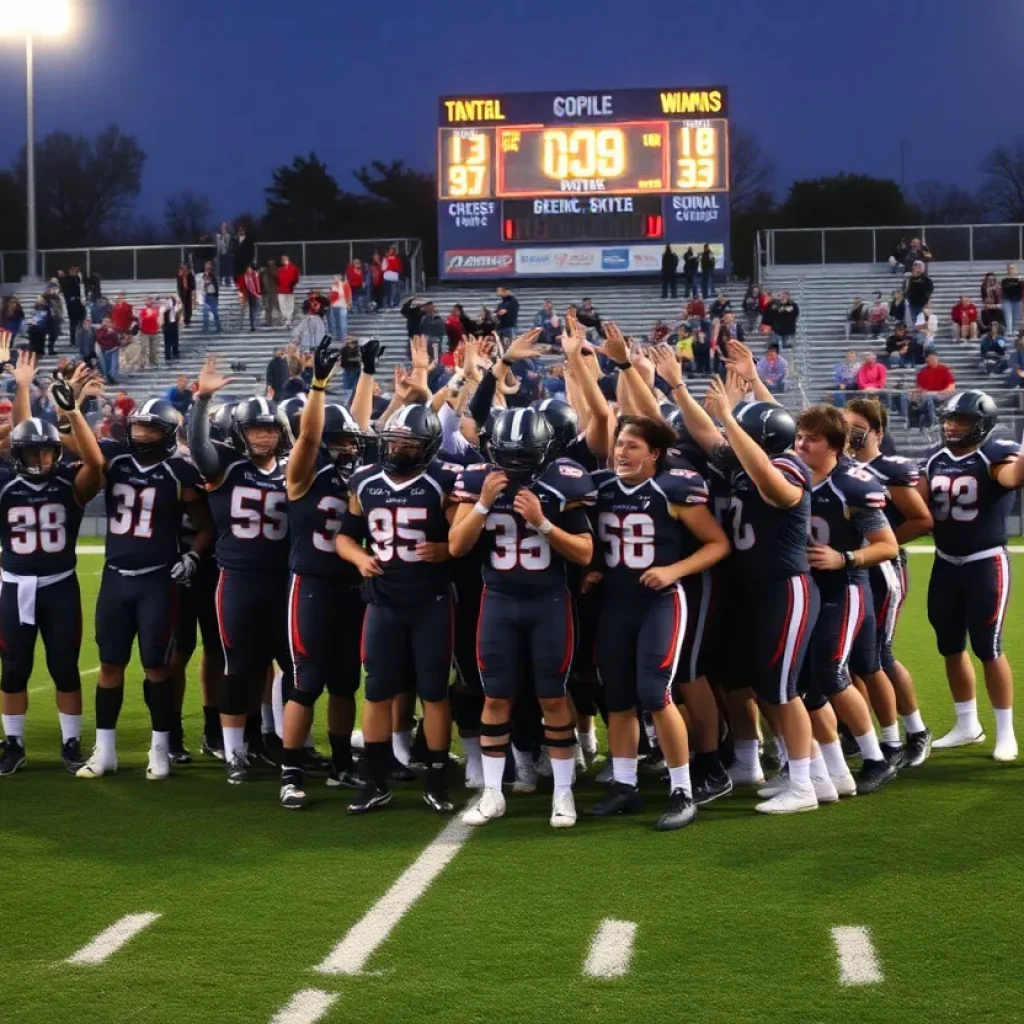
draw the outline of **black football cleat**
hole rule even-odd
[[[326,781],[328,787],[337,788],[360,789],[367,785],[367,780],[353,767],[342,770],[337,769],[332,766]]]
[[[260,739],[249,744],[248,754],[250,758],[254,758],[274,767],[280,767],[283,759],[283,742],[275,732],[261,733]]]
[[[693,802],[698,806],[705,806],[722,797],[731,794],[735,785],[728,773],[723,771],[708,774],[695,785],[693,791]]]
[[[169,751],[169,759],[172,764],[177,765],[183,765],[190,764],[193,760],[191,752],[186,748],[182,742],[175,744],[172,740],[172,745]]]
[[[642,811],[644,804],[643,799],[636,788],[625,783],[619,782],[613,782],[605,796],[590,808],[587,813],[591,816],[606,817],[638,813]]]
[[[855,738],[849,728],[844,723],[840,722],[838,731],[841,744],[841,748],[844,758],[849,759],[860,755],[860,749]]]
[[[25,749],[19,740],[13,737],[8,737],[5,743],[3,755],[0,759],[0,777],[11,776],[25,765],[26,761]]]
[[[80,741],[78,738],[73,738],[62,744],[62,760],[66,770],[74,776],[85,764],[87,759],[83,754],[81,750]]]
[[[424,793],[424,801],[429,808],[435,812],[441,814],[450,814],[454,812],[454,804],[450,799],[446,789],[427,789]]]
[[[697,814],[697,807],[693,801],[682,788],[677,788],[670,794],[668,808],[665,813],[658,818],[655,827],[657,831],[667,831],[678,830],[692,823]]]
[[[403,765],[398,759],[393,756],[389,773],[389,778],[394,781],[409,782],[413,782],[417,780],[417,776],[413,769],[407,765]]]
[[[295,810],[302,809],[306,807],[308,803],[308,798],[306,794],[300,786],[292,783],[286,783],[281,786],[280,793],[280,802],[282,807],[286,809]]]
[[[203,755],[222,761],[224,760],[223,738],[221,734],[215,735],[204,734],[202,740],[200,750]]]
[[[234,756],[227,766],[227,779],[229,784],[234,785],[241,785],[248,782],[251,776],[249,759],[245,754],[239,753]]]
[[[357,794],[346,810],[351,814],[362,814],[381,809],[391,802],[392,794],[387,788],[379,788],[369,781]]]
[[[881,749],[886,763],[898,770],[905,766],[904,749],[902,744],[881,743]]]
[[[330,759],[322,754],[313,747],[304,747],[301,753],[301,762],[303,771],[308,775],[320,778],[328,777],[332,769],[332,763]]]
[[[932,735],[929,729],[918,732],[906,734],[903,756],[904,767],[912,768],[921,766],[929,757],[932,745]]]
[[[856,777],[858,795],[867,795],[875,792],[894,780],[897,775],[897,769],[884,760],[864,760],[861,768]]]

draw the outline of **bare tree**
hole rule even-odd
[[[209,232],[212,219],[212,207],[207,197],[191,190],[184,190],[179,193],[167,197],[164,206],[164,221],[171,240],[177,242],[193,242],[202,235]]]
[[[733,122],[729,124],[730,204],[733,211],[742,212],[758,205],[764,205],[764,197],[773,195],[775,182],[775,165],[764,153],[756,137],[738,128]]]
[[[960,186],[936,180],[927,180],[913,184],[908,198],[914,212],[913,220],[926,224],[973,224],[985,219],[985,206],[978,197]]]
[[[991,150],[982,160],[979,169],[985,179],[980,191],[984,200],[1002,220],[1013,222],[1024,222],[1024,137],[1019,137],[1010,145],[1000,145]]]

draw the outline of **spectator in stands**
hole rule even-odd
[[[420,333],[419,324],[424,314],[426,305],[433,305],[426,300],[418,296],[414,295],[407,298],[400,308],[400,313],[406,319],[407,335],[410,339]]]
[[[50,382],[34,390],[34,395],[31,401],[31,410],[33,417],[38,418],[56,427],[58,420],[58,412],[50,393]]]
[[[692,247],[688,247],[683,257],[684,297],[695,297],[698,295],[697,283],[697,274],[699,266],[699,259],[694,253]]]
[[[262,308],[262,286],[261,277],[255,261],[244,272],[243,277],[249,316],[250,332],[255,332]]]
[[[691,374],[698,372],[695,350],[695,339],[688,325],[684,324],[678,328],[675,346],[676,355],[684,373]]]
[[[290,328],[294,320],[295,293],[300,279],[301,272],[299,267],[292,263],[288,254],[284,253],[280,258],[280,263],[277,269],[278,302],[283,325]]]
[[[498,286],[496,291],[499,299],[495,312],[499,326],[499,337],[504,340],[513,337],[517,334],[519,304],[518,300],[506,286]],[[587,300],[583,300],[585,306]]]
[[[538,343],[553,347],[558,346],[561,323],[560,319],[550,299],[545,299],[542,307],[535,315],[533,322],[534,328],[540,328],[541,332]]]
[[[220,284],[230,286],[233,280],[232,256],[233,240],[231,230],[227,222],[223,222],[215,237],[216,251],[216,274]]]
[[[360,313],[366,313],[368,308],[365,290],[365,275],[362,260],[357,257],[351,261],[346,270],[345,275],[351,290],[353,312]]]
[[[472,324],[466,316],[462,304],[455,303],[452,308],[446,320],[447,345],[449,352],[454,352],[472,332]]]
[[[175,296],[171,296],[163,308],[163,315],[162,324],[164,347],[164,357],[165,363],[170,364],[179,358],[180,329],[183,312],[182,307]]]
[[[708,375],[712,374],[711,353],[711,346],[703,329],[699,328],[692,333],[692,347],[694,363],[694,372],[699,375]]]
[[[707,315],[705,303],[699,295],[688,300],[682,318],[693,328],[696,322],[703,325],[707,323]]]
[[[11,333],[15,339],[20,334],[25,322],[25,317],[23,309],[16,296],[10,295],[3,300],[2,314],[0,318],[0,326]]]
[[[27,331],[29,342],[29,349],[39,357],[44,354],[50,330],[50,322],[51,316],[49,304],[41,296],[36,302],[33,310],[29,317]]]
[[[207,261],[199,285],[203,297],[202,314],[202,330],[205,335],[209,330],[209,322],[211,315],[217,332],[221,333],[221,324],[219,316],[219,280],[213,262]]]
[[[566,394],[565,371],[565,363],[556,363],[549,367],[546,375],[543,379],[542,383],[547,396],[564,399]]]
[[[120,332],[114,327],[112,320],[109,316],[103,319],[95,334],[96,351],[99,368],[108,384],[113,385],[118,384],[119,359],[122,337]]]
[[[792,300],[788,291],[783,291],[774,310],[773,319],[773,329],[775,337],[783,348],[793,346],[800,311],[796,302]]]
[[[358,382],[361,371],[361,360],[359,339],[354,336],[348,336],[340,350],[339,363],[342,375],[342,386],[349,400]]]
[[[868,326],[872,337],[877,338],[885,328],[889,314],[888,306],[882,299],[880,292],[874,292],[872,302],[868,312]]]
[[[923,363],[925,353],[934,347],[938,326],[938,321],[929,301],[918,315],[914,327],[913,345],[915,352],[915,362],[919,364]]]
[[[375,249],[369,262],[367,283],[371,301],[371,308],[375,313],[383,309],[384,297],[384,281],[382,260],[379,252]]]
[[[847,314],[848,336],[864,336],[867,332],[867,327],[869,316],[869,311],[865,302],[860,297],[855,297]]]
[[[196,285],[195,275],[187,263],[182,263],[179,269],[176,282],[177,294],[180,301],[184,324],[187,328],[191,325],[191,321]]]
[[[139,347],[137,358],[137,368],[141,370],[158,366],[159,352],[158,340],[160,336],[163,324],[163,308],[153,297],[149,297],[138,314],[139,332],[137,340]]]
[[[949,367],[941,363],[937,352],[930,352],[926,357],[925,365],[917,374],[917,385],[920,413],[919,425],[923,428],[933,426],[935,419],[936,402],[940,403],[949,397],[955,389],[955,379]]]
[[[661,296],[664,300],[671,294],[672,299],[677,297],[677,273],[679,262],[679,256],[672,250],[671,245],[667,244],[661,258]]]
[[[760,295],[759,303],[761,314],[761,324],[760,328],[762,335],[772,334],[773,330],[774,317],[777,304],[771,292],[766,290]]]
[[[908,323],[912,325],[916,322],[917,316],[929,301],[934,290],[934,282],[925,272],[925,263],[921,260],[914,260],[910,276],[906,283],[906,297],[909,314]]]
[[[91,368],[95,361],[95,330],[91,318],[87,315],[78,328],[76,339],[80,358]]]
[[[124,293],[120,293],[117,297],[111,312],[111,316],[113,325],[118,331],[124,334],[130,331],[135,318],[133,307],[126,299]]]
[[[846,397],[844,393],[852,390],[856,390],[860,365],[856,351],[852,349],[847,351],[845,359],[836,366],[833,379],[837,391],[833,396],[833,404],[840,406],[845,404]]]
[[[268,395],[276,401],[281,394],[289,375],[289,369],[286,350],[280,348],[275,350],[266,367],[265,377]]]
[[[902,322],[906,323],[907,311],[907,305],[904,293],[899,289],[895,289],[892,294],[888,310],[889,322],[894,324]]]
[[[387,308],[394,309],[399,307],[401,290],[400,279],[403,268],[402,258],[398,253],[396,246],[392,245],[388,249],[382,262],[382,270]]]
[[[584,297],[582,301],[582,305],[576,312],[577,321],[589,331],[592,330],[600,337],[604,338],[604,330],[600,315],[593,305],[592,300],[588,297]]]
[[[726,296],[725,292],[720,290],[711,305],[709,312],[712,320],[720,319],[732,311],[732,304],[730,299]]]
[[[483,306],[473,329],[473,334],[478,337],[485,337],[497,332],[498,324],[493,311],[488,306]]]
[[[445,320],[437,313],[433,301],[427,301],[421,308],[421,315],[418,326],[418,333],[424,335],[427,339],[431,359],[439,362],[441,353],[446,349],[447,333]]]
[[[668,337],[670,330],[663,320],[658,319],[649,333],[647,341],[651,344],[659,344],[665,341]]]
[[[304,301],[302,307],[303,313],[308,316],[318,316],[326,322],[328,316],[329,306],[329,302],[327,298],[321,294],[319,288],[313,287]]]
[[[769,391],[775,394],[781,393],[785,390],[788,373],[788,367],[786,361],[779,353],[779,346],[774,342],[770,342],[767,347],[765,355],[758,361],[756,366],[758,375]]]
[[[129,396],[125,390],[122,389],[118,391],[112,404],[114,413],[125,421],[136,407],[136,402]]]
[[[261,271],[260,275],[263,297],[264,323],[268,328],[273,327],[280,318],[279,293],[279,269],[275,261],[271,259]]]
[[[101,276],[97,270],[93,269],[85,278],[86,288],[86,296],[87,302],[93,302],[99,299],[102,293],[102,281]]]
[[[1002,292],[1001,287],[994,273],[989,272],[984,276],[981,287],[981,295],[983,304],[980,319],[981,324],[983,329],[987,329],[994,320],[1003,321],[1002,300]]]
[[[894,248],[894,249],[888,260],[889,265],[892,273],[903,273],[906,265],[908,246],[905,238],[901,238]]]
[[[982,336],[980,344],[980,367],[988,376],[997,373],[1002,374],[1008,367],[1008,357],[1007,352],[1008,344],[1000,322],[993,320],[989,325],[988,331]]]
[[[858,391],[867,393],[866,397],[879,397],[883,404],[887,404],[883,393],[886,387],[887,377],[887,369],[877,358],[874,352],[870,350],[864,353],[863,360],[857,375],[856,382]]]
[[[963,342],[978,339],[978,310],[976,305],[970,301],[966,295],[961,295],[957,304],[952,308],[951,316],[954,326],[954,339]]]
[[[113,309],[113,305],[104,295],[98,295],[90,302],[89,315],[95,325],[99,325],[107,317],[112,316]]]
[[[77,266],[71,266],[67,274],[60,277],[60,288],[68,318],[70,341],[72,347],[76,347],[76,337],[78,328],[88,314],[83,300],[84,292],[84,282],[82,274]]]
[[[752,332],[756,329],[760,316],[760,304],[761,292],[758,285],[751,283],[749,286],[742,302],[742,307],[748,332]]]
[[[1020,330],[1012,352],[1009,358],[1009,369],[1007,374],[1006,381],[1008,387],[1024,388],[1024,330]]]
[[[914,360],[913,353],[911,349],[911,340],[906,323],[902,322],[896,325],[892,334],[886,339],[886,351],[888,365],[892,368],[913,366]]]
[[[351,289],[346,279],[340,275],[334,278],[329,295],[329,331],[340,343],[344,343],[348,334],[348,319],[351,302]]]
[[[49,284],[43,295],[43,299],[47,304],[50,314],[47,331],[47,353],[51,355],[55,353],[55,344],[60,335],[63,316],[62,311],[62,298],[57,277]]]
[[[244,225],[240,225],[232,244],[232,269],[234,282],[240,294],[245,295],[246,291],[244,278],[247,270],[251,268],[255,260],[255,244],[248,236]]]
[[[701,283],[701,293],[704,299],[707,299],[710,293],[713,276],[716,264],[716,258],[711,249],[709,244],[705,243],[699,258],[699,264]]]
[[[1022,280],[1015,265],[1009,264],[1007,268],[1007,273],[1001,282],[1002,306],[1007,335],[1011,336],[1019,329],[1021,321]]]
[[[183,418],[187,417],[193,402],[193,391],[188,385],[188,377],[182,373],[177,379],[175,384],[168,388],[164,395],[165,399],[178,411]]]

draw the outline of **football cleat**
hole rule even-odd
[[[303,748],[301,755],[301,767],[306,774],[316,777],[328,777],[332,769],[332,763],[330,758],[323,755],[313,746]]]
[[[904,767],[904,750],[902,744],[882,743],[881,748],[885,761],[893,767],[898,770]]]
[[[498,790],[485,788],[479,800],[462,814],[461,819],[463,823],[472,826],[482,826],[495,819],[502,817],[506,811],[506,802],[502,793]]]
[[[572,791],[568,789],[555,791],[553,797],[550,824],[554,828],[566,828],[574,826],[577,820],[577,814]]]
[[[162,745],[155,745],[150,748],[146,773],[146,779],[152,781],[163,781],[170,775],[170,760],[169,749]]]
[[[757,789],[756,795],[760,798],[765,799],[770,799],[785,791],[789,786],[789,782],[788,767],[784,767],[779,773]]]
[[[986,738],[979,721],[975,721],[965,726],[959,723],[950,731],[938,739],[934,740],[932,745],[934,749],[944,749],[983,743]]]
[[[611,784],[614,780],[614,774],[612,760],[610,756],[606,760],[606,762],[595,777],[595,781],[601,784]]]
[[[227,780],[230,785],[241,785],[249,781],[251,776],[249,759],[247,755],[243,753],[236,753],[227,766]]]
[[[332,766],[326,781],[327,786],[333,788],[339,788],[360,789],[367,785],[367,781],[354,767],[341,771]]]
[[[84,765],[86,760],[82,753],[79,738],[73,738],[62,744],[62,758],[65,768],[70,774],[75,775]]]
[[[202,740],[200,749],[202,754],[216,759],[222,761],[224,760],[223,738],[219,735],[215,737],[204,734]]]
[[[857,776],[857,789],[859,794],[868,795],[877,791],[895,779],[897,775],[897,769],[883,760],[882,761],[865,759]]]
[[[305,792],[297,785],[289,783],[282,786],[280,790],[280,802],[282,807],[286,809],[301,809],[307,806],[308,802],[308,798]]]
[[[904,751],[904,766],[911,768],[920,766],[928,759],[932,746],[932,735],[929,729],[918,732],[907,734],[905,738]]]
[[[847,771],[844,775],[830,774],[831,781],[837,792],[840,797],[852,797],[857,795],[858,791],[857,782],[851,772]]]
[[[747,768],[741,765],[737,761],[728,771],[730,777],[734,785],[762,785],[765,781],[764,775],[759,763],[755,769]]]
[[[378,788],[373,782],[369,782],[360,789],[356,796],[348,806],[347,811],[351,814],[362,814],[383,808],[390,803],[392,796],[391,792],[386,788]]]
[[[1007,762],[1016,760],[1018,756],[1018,744],[1014,736],[1012,735],[1004,738],[998,736],[992,757],[997,761]]]
[[[512,785],[513,792],[523,794],[531,794],[537,791],[537,772],[534,764],[531,760],[517,761],[515,763],[515,779]]]
[[[105,763],[100,756],[98,751],[94,750],[90,757],[80,769],[75,773],[77,778],[92,779],[103,777],[106,774],[113,774],[117,772],[118,766],[116,759],[111,763]]]
[[[693,802],[698,806],[705,806],[722,797],[731,794],[735,785],[727,772],[723,769],[717,772],[708,774],[693,787]]]
[[[0,760],[0,778],[12,775],[23,767],[26,763],[25,748],[17,738],[8,737],[4,746],[3,756]]]
[[[755,810],[760,813],[781,815],[809,811],[819,808],[818,802],[814,788],[810,783],[795,785],[791,783],[785,790],[772,798],[755,805]]]
[[[643,810],[644,802],[636,787],[620,782],[613,782],[606,795],[589,809],[588,814],[597,817],[606,817],[638,813]]]
[[[364,750],[365,746],[365,742],[362,730],[358,729],[354,729],[351,735],[351,750]]]
[[[413,782],[417,779],[416,773],[408,766],[401,763],[397,758],[393,756],[389,773],[389,778],[394,781]]]
[[[177,735],[172,735],[169,756],[170,762],[175,765],[183,765],[192,763],[192,754],[184,745],[183,737],[180,733]]]
[[[828,774],[820,777],[812,777],[811,780],[814,791],[819,804],[827,804],[834,803],[839,801],[839,794],[836,787]]]
[[[260,740],[250,744],[248,751],[248,756],[250,760],[254,759],[262,761],[271,767],[280,767],[283,759],[283,742],[275,732],[262,733]]]
[[[550,755],[547,748],[542,748],[535,761],[535,770],[537,775],[544,778],[551,778],[553,774],[551,766]]]
[[[438,788],[425,790],[423,799],[427,806],[437,813],[444,814],[449,814],[454,812],[454,805],[445,789]]]
[[[671,791],[666,812],[659,817],[655,825],[657,831],[670,831],[680,829],[692,823],[697,815],[697,806],[681,787]]]

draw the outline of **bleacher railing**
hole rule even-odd
[[[95,271],[105,280],[136,281],[173,279],[182,263],[193,253],[209,255],[214,248],[213,243],[195,243],[181,245],[122,246],[40,249],[41,275],[46,280],[58,270],[77,265],[86,275]],[[422,244],[418,238],[380,238],[303,241],[259,241],[255,243],[256,257],[260,262],[287,253],[307,277],[341,274],[354,257],[368,260],[376,249],[382,256],[389,246],[396,245],[404,258],[413,291],[422,289],[424,277]],[[0,284],[17,284],[27,272],[27,251],[0,251]]]
[[[937,261],[1000,262],[1024,262],[1024,224],[999,223],[968,225],[924,225],[798,229],[771,229],[758,232],[754,249],[758,267],[810,264],[881,263],[887,261],[899,241],[918,238],[929,247]]]

